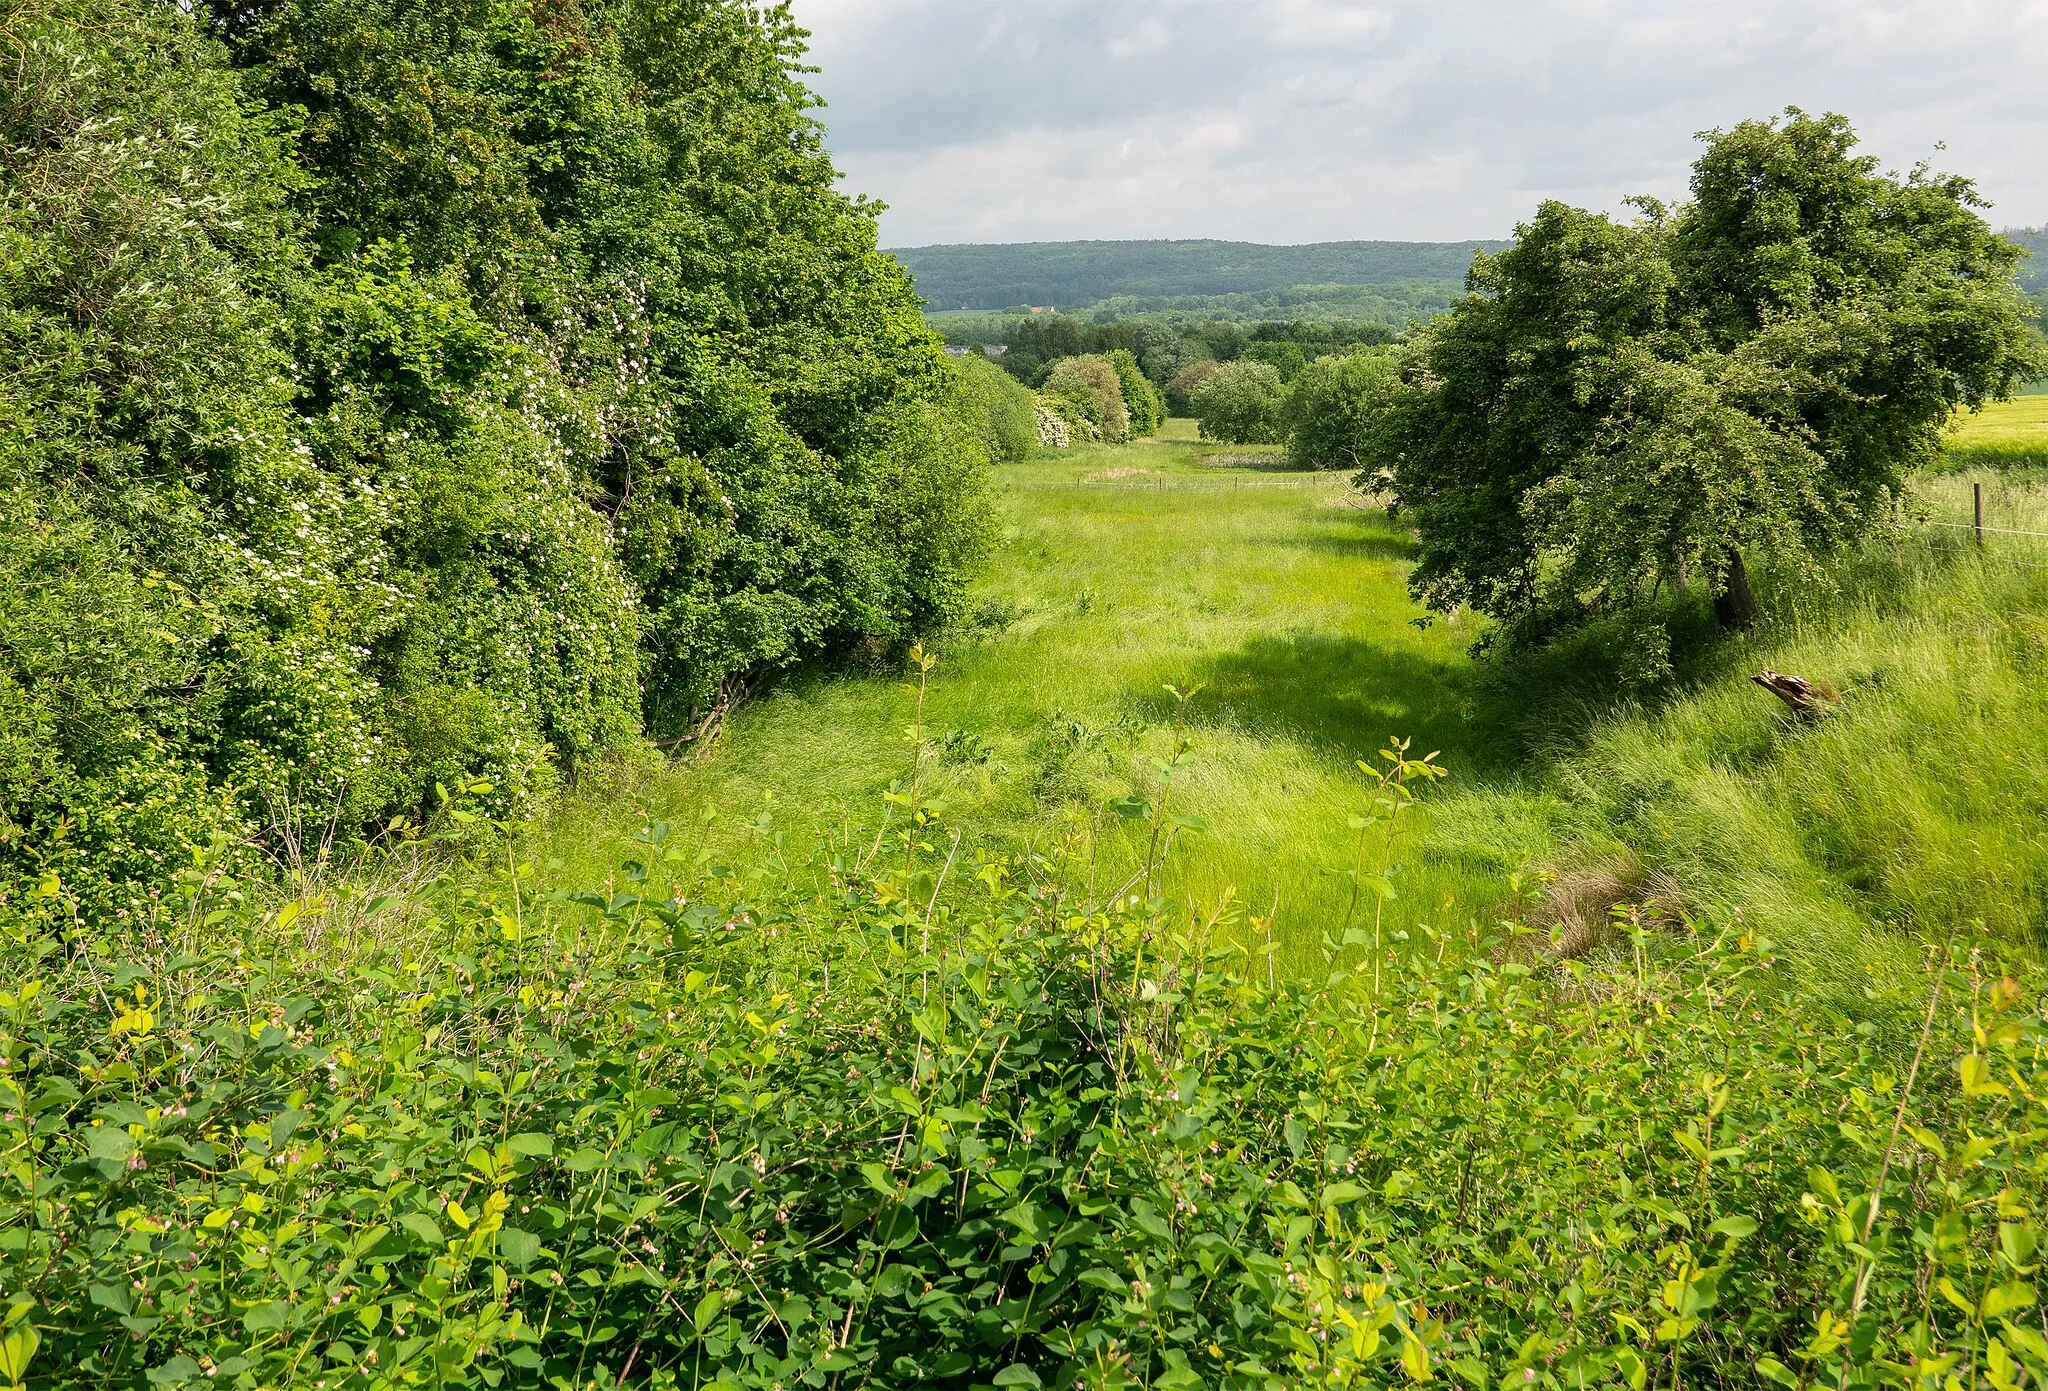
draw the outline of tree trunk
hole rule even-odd
[[[1715,614],[1720,627],[1725,632],[1746,631],[1754,626],[1759,616],[1759,611],[1740,552],[1730,549],[1721,577],[1721,583],[1715,596]]]

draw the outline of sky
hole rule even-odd
[[[845,189],[884,201],[883,244],[1207,237],[1278,243],[1357,239],[1446,240],[1505,236],[1546,197],[1614,211],[1629,194],[1682,198],[1697,133],[1795,106],[1846,114],[1884,166],[1903,171],[1922,161],[1978,180],[1996,227],[2048,223],[2048,0],[1139,0],[792,0],[797,19],[812,31],[813,83]]]

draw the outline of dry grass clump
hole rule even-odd
[[[1646,868],[1629,855],[1616,855],[1553,870],[1530,914],[1530,924],[1547,935],[1546,953],[1556,959],[1572,959],[1613,941],[1617,936],[1615,911],[1638,906],[1651,921],[1675,921],[1681,914],[1682,898],[1679,886],[1668,874]]]

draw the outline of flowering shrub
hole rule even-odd
[[[838,194],[797,76],[798,38],[786,13],[728,2],[585,15],[575,7],[471,6],[456,14],[412,0],[197,5],[28,0],[0,33],[11,82],[0,108],[0,344],[0,493],[10,544],[0,548],[0,903],[57,877],[95,920],[139,912],[217,838],[282,854],[280,826],[352,843],[433,806],[435,786],[488,779],[503,807],[648,732],[685,730],[730,678],[931,628],[950,614],[990,538],[984,443],[903,273],[876,250],[873,208]]]

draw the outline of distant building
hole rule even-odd
[[[989,357],[999,357],[1007,351],[1007,345],[997,344],[983,345],[983,352]]]
[[[967,346],[947,344],[944,348],[945,353],[950,356],[965,356],[970,354],[971,348]]]

